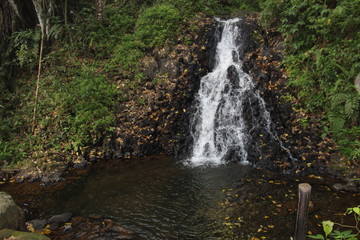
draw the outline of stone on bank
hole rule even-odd
[[[17,206],[13,199],[8,193],[4,192],[0,192],[0,229],[9,228],[7,229],[23,230],[25,229],[24,218],[24,213],[22,209]]]

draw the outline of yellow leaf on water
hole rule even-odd
[[[40,233],[40,234],[47,235],[51,233],[51,230],[47,228],[43,229]]]
[[[28,225],[26,227],[28,231],[32,232],[36,231],[35,230],[32,224],[27,223],[26,225]]]

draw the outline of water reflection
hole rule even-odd
[[[239,185],[242,179],[246,177],[250,169],[239,165],[227,165],[203,168],[199,167],[193,168],[185,166],[172,159],[161,157],[153,157],[145,161],[129,162],[126,167],[122,166],[118,168],[103,169],[95,170],[85,183],[82,190],[76,195],[70,197],[67,201],[62,203],[65,208],[80,215],[100,214],[113,218],[138,234],[141,239],[184,239],[204,237],[211,238],[212,231],[222,224],[221,217],[225,214],[220,204],[224,199],[223,189],[233,188]]]
[[[7,191],[12,195],[19,205],[26,209],[29,218],[48,218],[52,215],[70,211],[76,216],[101,215],[111,219],[136,233],[134,239],[244,239],[267,237],[266,239],[288,239],[293,234],[297,193],[297,185],[301,182],[309,182],[313,187],[311,199],[314,206],[309,215],[309,229],[314,233],[321,233],[318,225],[321,221],[330,219],[339,222],[347,221],[341,215],[346,208],[358,205],[359,194],[332,191],[329,186],[335,182],[331,179],[301,178],[257,170],[250,167],[237,164],[222,165],[215,167],[192,167],[186,166],[169,157],[163,156],[155,156],[144,159],[137,159],[104,161],[94,164],[89,174],[71,178],[66,182],[43,187],[37,183],[0,186],[2,191]]]

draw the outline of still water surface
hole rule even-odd
[[[76,216],[101,215],[114,221],[134,232],[134,239],[242,239],[246,240],[255,238],[289,240],[293,233],[296,213],[297,187],[300,182],[309,182],[313,188],[311,200],[313,206],[310,211],[308,227],[314,233],[320,233],[318,225],[321,221],[330,219],[339,222],[351,223],[341,215],[347,208],[360,204],[360,195],[346,192],[333,192],[330,187],[337,181],[331,179],[317,178],[317,176],[302,178],[274,173],[236,164],[196,167],[186,166],[179,161],[167,156],[153,156],[148,158],[104,161],[93,164],[85,173],[69,177],[65,182],[42,187],[37,183],[0,185],[0,190],[9,192],[20,206],[26,209],[28,219],[41,218],[48,218],[52,215],[70,211]],[[93,239],[115,239],[116,236],[103,235]]]
[[[336,214],[357,203],[359,195],[347,193],[336,193],[330,190],[331,180],[318,179],[313,177],[299,180],[291,176],[286,176],[258,170],[251,167],[237,164],[232,164],[216,166],[196,167],[187,166],[176,160],[166,156],[155,156],[144,159],[134,159],[123,162],[119,161],[112,161],[96,165],[85,181],[74,185],[68,196],[56,199],[58,206],[77,215],[85,216],[97,214],[111,218],[134,232],[137,239],[249,239],[253,237],[272,239],[290,239],[294,229],[295,213],[297,194],[297,186],[300,182],[310,182],[313,186],[313,193],[312,200],[314,205],[310,215],[309,227],[316,231],[318,223],[329,218],[333,218]]]

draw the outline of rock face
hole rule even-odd
[[[214,40],[214,32],[216,28],[216,23],[214,19],[201,16],[189,24],[196,26],[196,31],[189,26],[184,33],[174,45],[166,45],[147,52],[145,57],[140,61],[143,79],[137,86],[124,90],[127,99],[119,104],[116,115],[116,127],[114,133],[103,140],[103,145],[94,152],[89,151],[86,157],[90,162],[94,154],[99,157],[112,158],[139,156],[161,153],[171,154],[177,157],[186,156],[192,143],[189,127],[194,97],[199,87],[201,77],[210,71],[210,60],[215,51]],[[133,84],[133,80],[127,79],[123,76],[119,75],[114,77],[120,88]]]
[[[193,142],[190,123],[194,112],[195,96],[199,88],[201,78],[213,69],[215,62],[214,57],[216,48],[218,24],[214,19],[201,16],[192,22],[195,28],[189,26],[183,35],[183,40],[180,36],[177,44],[164,46],[147,52],[145,57],[140,61],[143,78],[136,87],[124,88],[134,83],[122,74],[113,77],[115,81],[126,93],[126,99],[119,104],[116,114],[116,126],[114,131],[103,139],[102,145],[85,153],[85,158],[88,162],[97,157],[104,158],[116,158],[165,153],[180,158],[188,157],[192,147]],[[243,21],[239,21],[239,28],[241,32],[237,40],[242,46],[238,54],[234,53],[233,58],[240,58],[243,62],[243,70],[252,77],[257,90],[266,103],[266,108],[270,113],[273,124],[271,127],[278,135],[271,138],[262,130],[252,131],[251,135],[254,143],[249,144],[249,158],[254,166],[261,168],[279,169],[283,172],[289,172],[297,169],[315,171],[312,161],[320,158],[311,151],[307,151],[306,147],[319,143],[321,134],[315,132],[307,131],[308,135],[304,134],[304,129],[299,121],[301,117],[294,114],[291,103],[283,100],[283,96],[289,93],[286,88],[287,77],[281,66],[282,55],[281,50],[281,35],[276,32],[267,32],[258,25],[256,19],[249,16]],[[249,105],[248,110],[249,114],[244,113],[247,125],[251,126],[255,120],[249,112],[260,115],[261,109]],[[228,68],[228,74],[232,84],[236,86],[238,77],[232,68]],[[280,139],[283,146],[276,141],[271,139]],[[320,146],[326,148],[326,145],[318,144]]]
[[[33,233],[17,231],[9,229],[3,229],[1,230],[0,231],[0,239],[5,239],[18,240],[22,239],[25,240],[50,240],[50,238],[44,235]]]
[[[13,199],[10,195],[5,192],[0,192],[0,229],[8,228],[13,229],[23,229],[24,227],[24,215],[22,211],[15,203]]]

